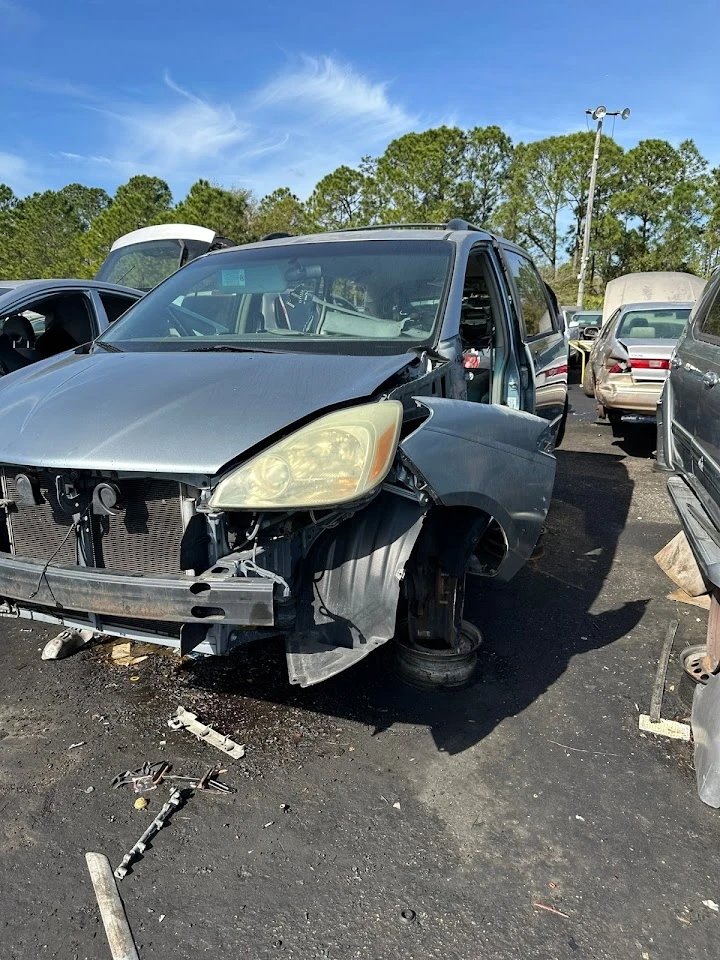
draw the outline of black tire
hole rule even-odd
[[[582,382],[582,389],[586,396],[591,398],[595,396],[595,389],[594,380],[591,367],[588,361],[585,366],[585,370]]]
[[[617,411],[609,410],[606,407],[606,416],[611,428],[613,437],[623,437],[625,432],[622,418],[622,414]]]

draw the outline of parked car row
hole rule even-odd
[[[601,326],[595,337],[584,371],[583,389],[587,396],[594,396],[598,402],[598,415],[610,422],[615,435],[622,433],[629,419],[654,419],[657,406],[677,342],[684,330],[696,297],[705,285],[702,279],[686,273],[659,272],[635,274],[618,278],[607,284]]]
[[[77,293],[97,305],[96,324],[70,352],[26,356],[27,362],[0,380],[0,613],[129,637],[144,637],[180,649],[219,653],[281,631],[285,636],[290,681],[307,686],[351,666],[390,638],[404,638],[405,661],[436,656],[447,676],[473,656],[480,638],[462,619],[466,570],[501,582],[515,575],[536,545],[551,498],[555,471],[554,448],[562,437],[567,413],[568,352],[556,301],[525,250],[459,220],[435,227],[371,229],[276,239],[200,255],[140,298],[140,291],[84,283]],[[142,287],[141,251],[127,243],[116,250],[131,254],[127,275],[116,257],[104,275]],[[31,323],[33,310],[48,325],[44,304],[29,296],[10,305]],[[119,320],[99,311],[110,294],[135,301]],[[14,351],[33,349],[13,340]]]

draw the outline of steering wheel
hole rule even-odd
[[[192,327],[187,324],[184,318],[187,317],[192,321],[193,326],[203,329],[212,335],[220,335],[229,333],[227,328],[215,321],[194,312],[178,304],[169,304],[167,308],[173,317],[184,336],[192,336],[196,335]]]

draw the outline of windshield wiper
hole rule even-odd
[[[243,347],[239,346],[222,344],[217,344],[208,346],[189,348],[182,352],[239,352],[252,353],[256,352],[273,353],[279,352],[276,351],[254,346]]]
[[[118,347],[114,344],[98,340],[93,343],[93,347],[97,346],[102,348],[108,352],[124,352]]]

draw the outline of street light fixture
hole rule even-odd
[[[584,296],[586,272],[589,259],[590,238],[597,173],[603,123],[604,119],[609,116],[619,116],[626,121],[630,115],[630,109],[626,107],[621,111],[608,111],[605,106],[600,105],[593,110],[587,108],[585,112],[597,121],[597,129],[590,178],[581,261],[580,267],[577,303],[578,308],[582,309]]]

